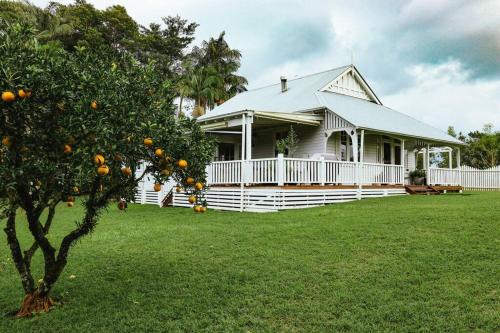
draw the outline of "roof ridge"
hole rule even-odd
[[[354,65],[350,64],[349,65],[345,65],[329,69],[318,72],[305,75],[291,79],[287,80],[289,81],[293,81],[317,75],[336,70],[343,68],[347,68]],[[252,89],[249,89],[247,92],[255,91],[277,85],[280,85],[280,83],[274,83],[272,84],[271,84]]]

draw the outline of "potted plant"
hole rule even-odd
[[[426,176],[426,171],[421,169],[415,169],[409,173],[409,176],[412,184],[415,185],[423,185],[425,184]]]

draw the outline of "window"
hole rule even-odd
[[[235,148],[235,144],[233,143],[219,143],[218,148],[218,159],[219,161],[223,161],[234,160],[235,156],[234,157]]]
[[[395,165],[401,165],[401,146],[396,146],[394,147],[395,161]]]

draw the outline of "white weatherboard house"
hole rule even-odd
[[[358,199],[366,197],[406,194],[405,185],[409,182],[408,173],[416,168],[417,154],[423,156],[423,167],[427,172],[427,183],[431,185],[460,186],[460,161],[458,156],[455,170],[451,167],[439,169],[430,167],[429,154],[438,152],[451,154],[452,149],[459,149],[462,142],[431,126],[402,113],[384,106],[353,64],[290,80],[282,77],[280,83],[241,93],[197,119],[203,129],[218,139],[218,147],[213,163],[207,168],[209,189],[207,193],[208,205],[214,208],[229,210],[264,211],[306,207]],[[287,135],[291,124],[298,135],[299,143],[293,156],[284,156],[277,153],[276,141]],[[188,206],[185,195],[173,193],[173,206]]]

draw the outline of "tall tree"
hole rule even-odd
[[[172,84],[156,71],[154,67],[142,65],[126,53],[116,62],[116,55],[81,47],[72,52],[50,45],[43,45],[36,37],[36,31],[24,25],[2,25],[0,27],[0,55],[2,71],[0,78],[1,99],[0,104],[0,221],[4,227],[14,264],[18,271],[25,297],[17,316],[28,316],[35,312],[46,311],[52,306],[51,291],[66,266],[70,250],[80,239],[94,230],[104,209],[114,200],[132,199],[138,183],[147,171],[157,180],[154,189],[158,191],[163,183],[172,178],[193,196],[195,212],[204,211],[203,188],[206,164],[210,161],[214,147],[210,139],[205,136],[194,120],[174,117]],[[80,197],[85,212],[75,223],[74,228],[57,244],[50,232],[59,203],[66,202],[69,207],[73,206],[76,197]],[[43,254],[43,278],[36,283],[32,271],[32,257],[38,249]],[[21,223],[26,223],[32,236],[32,245],[23,250],[16,233]],[[137,175],[138,165],[145,161],[148,166],[143,173]],[[47,213],[47,219],[42,221],[43,213]]]
[[[466,164],[476,168],[483,169],[491,168],[500,164],[500,131],[493,131],[493,126],[490,124],[486,124],[482,131],[474,131],[469,133],[465,139],[467,145],[463,152],[462,161]]]

